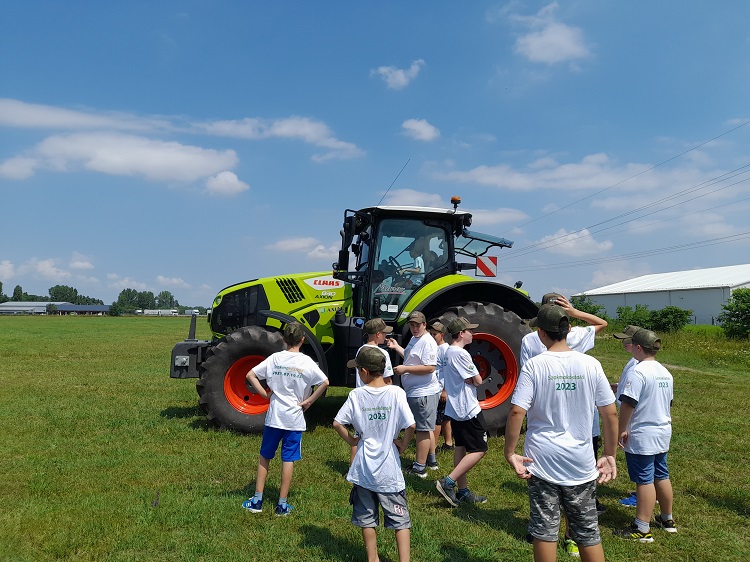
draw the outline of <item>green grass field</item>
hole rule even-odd
[[[303,439],[303,460],[297,464],[289,501],[297,508],[292,517],[276,518],[271,511],[253,516],[239,505],[252,492],[260,438],[209,429],[197,406],[194,380],[173,380],[168,377],[171,346],[188,335],[186,318],[80,317],[0,317],[0,422],[2,426],[0,465],[0,561],[281,560],[339,561],[365,560],[360,531],[349,523],[348,446],[331,430],[331,421],[348,390],[334,387],[308,414],[308,430]],[[634,513],[616,502],[632,489],[621,452],[618,458],[620,477],[598,491],[608,510],[600,519],[606,557],[611,561],[750,560],[750,477],[748,472],[750,423],[748,417],[750,346],[747,342],[726,342],[711,329],[692,329],[666,338],[659,359],[670,367],[675,378],[674,433],[670,458],[678,535],[654,531],[656,542],[650,545],[627,543],[612,537],[612,530],[629,523]],[[523,541],[528,514],[525,484],[516,479],[502,457],[503,438],[492,438],[488,455],[468,476],[472,488],[490,498],[486,505],[448,509],[430,481],[407,481],[407,493],[413,520],[412,559],[416,561],[464,561],[531,560],[531,548]],[[617,342],[605,334],[591,353],[601,360],[610,380],[616,381],[627,358]],[[397,559],[393,533],[380,530],[380,556]],[[273,506],[279,485],[280,466],[273,462],[265,495]],[[452,461],[445,453],[438,458],[444,475]],[[198,337],[208,337],[207,326],[201,322]]]

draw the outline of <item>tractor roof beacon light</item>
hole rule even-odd
[[[454,208],[454,212],[456,211],[461,202],[461,198],[458,196],[452,196],[451,199],[451,204],[452,204]]]

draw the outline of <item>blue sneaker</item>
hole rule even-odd
[[[277,504],[275,511],[276,516],[286,516],[290,514],[293,510],[293,506],[287,503],[283,506],[279,504]]]
[[[622,505],[630,507],[635,507],[636,505],[636,493],[634,492],[629,496],[618,501]]]
[[[242,502],[242,507],[247,510],[253,513],[261,513],[262,509],[263,499],[256,501],[252,499],[254,498],[250,498]]]

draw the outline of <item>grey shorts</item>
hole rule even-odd
[[[583,484],[572,486],[564,486],[553,484],[533,476],[528,482],[528,489],[530,505],[530,513],[529,532],[533,537],[546,542],[557,542],[558,538],[560,519],[560,508],[564,509],[568,519],[568,532],[571,538],[580,546],[591,546],[601,543],[595,500],[596,480]]]
[[[439,392],[431,396],[413,397],[411,398],[407,397],[407,402],[414,416],[416,424],[416,431],[434,431],[436,423],[437,409],[440,394]]]
[[[356,526],[364,528],[376,528],[379,524],[379,506],[383,508],[384,526],[387,529],[399,530],[412,528],[406,500],[405,490],[391,493],[377,493],[354,484],[350,496],[350,503],[353,508],[351,521]]]

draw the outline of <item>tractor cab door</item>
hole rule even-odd
[[[384,219],[378,224],[370,257],[372,272],[369,285],[365,298],[369,297],[368,307],[372,316],[380,317],[387,321],[396,320],[405,303],[424,283],[447,272],[452,266],[450,245],[452,241],[449,232],[448,226],[436,221],[395,218]]]

